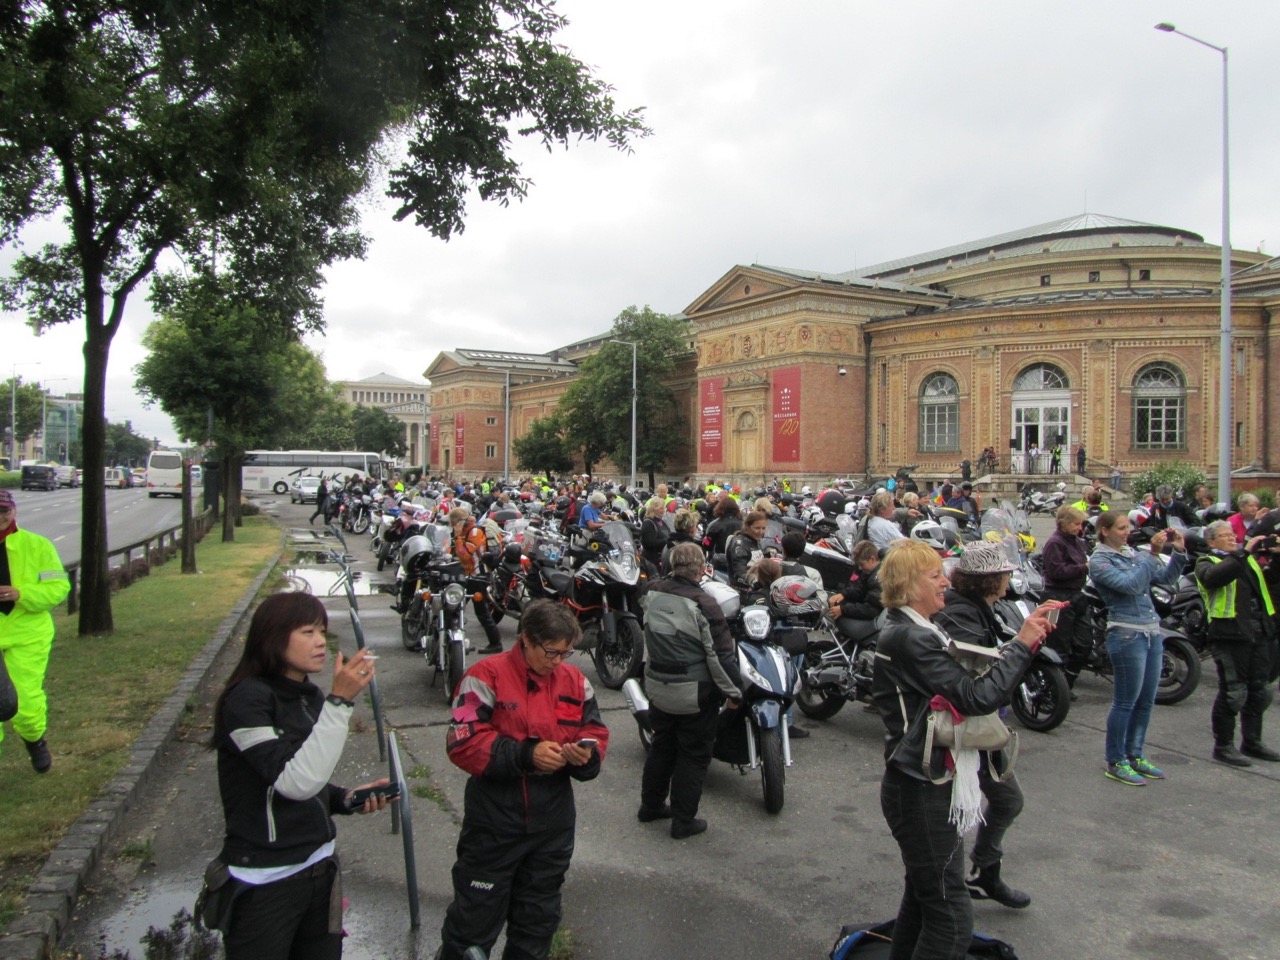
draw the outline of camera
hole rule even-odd
[[[1253,551],[1256,552],[1268,551],[1280,547],[1280,534],[1271,534],[1265,536],[1254,545]]]

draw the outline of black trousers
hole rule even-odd
[[[948,822],[952,784],[937,785],[919,780],[889,765],[881,782],[881,810],[900,849],[905,869],[904,891],[894,929],[889,960],[964,960],[972,939],[973,916],[971,900],[964,882],[964,843],[954,824]]]
[[[327,498],[318,498],[316,502],[316,509],[309,519],[309,523],[313,522],[316,516],[324,516],[326,524],[329,518],[328,507],[329,500]]]
[[[674,822],[687,824],[696,817],[707,770],[711,760],[719,713],[719,698],[709,698],[696,714],[679,715],[666,713],[655,707],[650,706],[650,720],[653,732],[653,742],[643,769],[641,791],[641,805],[651,809],[659,808],[670,798]]]
[[[446,911],[438,960],[461,960],[467,947],[480,946],[488,957],[505,923],[507,938],[502,960],[545,960],[561,917],[561,887],[572,856],[574,844],[574,827],[506,837],[484,827],[472,826],[464,819],[457,846],[458,858],[452,870],[454,899]]]
[[[481,625],[486,635],[489,645],[494,646],[501,646],[501,637],[497,626],[493,618],[488,602],[483,601],[478,603],[473,602],[472,606],[477,620]]]
[[[978,827],[970,858],[974,866],[980,869],[999,863],[1003,857],[1003,837],[1024,806],[1024,797],[1015,774],[1002,782],[991,775],[989,756],[985,752],[980,754],[979,783],[981,791],[987,802],[984,818],[985,822]]]
[[[1225,745],[1234,743],[1237,715],[1240,720],[1242,739],[1246,745],[1254,746],[1262,744],[1263,715],[1273,699],[1270,681],[1275,644],[1273,640],[1257,639],[1256,641],[1216,642],[1212,643],[1212,654],[1218,670],[1219,690],[1211,711],[1211,721],[1215,743]]]
[[[1082,591],[1057,588],[1045,588],[1045,599],[1069,602],[1069,606],[1060,609],[1057,627],[1046,636],[1046,644],[1064,660],[1064,671],[1070,684],[1074,685],[1075,680],[1088,661],[1093,645],[1093,622],[1090,607]]]
[[[342,933],[330,933],[330,900],[337,867],[333,860],[325,860],[303,872],[276,882],[245,888],[238,896],[232,911],[229,931],[223,937],[227,960],[338,960],[342,954]]]

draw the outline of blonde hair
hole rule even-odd
[[[1058,530],[1064,530],[1066,525],[1082,521],[1086,518],[1086,513],[1071,505],[1063,504],[1055,513],[1055,519]]]
[[[665,512],[665,501],[658,496],[654,496],[648,500],[645,506],[645,516],[652,518],[661,517]]]
[[[915,596],[920,577],[941,568],[941,560],[935,550],[922,541],[905,539],[892,542],[878,569],[878,574],[882,590],[881,601],[885,608],[898,608],[910,605]]]

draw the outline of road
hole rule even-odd
[[[20,526],[46,537],[53,542],[64,565],[79,561],[81,546],[81,499],[83,488],[68,489],[62,487],[56,491],[13,491],[16,499]],[[111,549],[137,542],[159,531],[175,527],[181,523],[181,501],[172,497],[149,498],[145,489],[106,489],[108,544]]]
[[[1066,724],[1048,735],[1023,732],[1018,769],[1028,805],[1006,839],[1005,879],[1030,893],[1034,903],[1024,912],[976,903],[977,929],[1010,941],[1024,960],[1155,958],[1166,960],[1276,960],[1279,937],[1280,837],[1274,829],[1280,764],[1235,770],[1212,762],[1208,715],[1214,692],[1209,670],[1204,685],[1182,705],[1156,708],[1148,745],[1152,759],[1169,772],[1169,779],[1137,789],[1104,779],[1102,745],[1111,688],[1098,677],[1083,678]],[[902,863],[879,810],[882,727],[877,717],[852,704],[826,723],[803,722],[813,736],[794,745],[795,765],[787,771],[785,809],[775,818],[764,813],[759,778],[713,762],[700,812],[711,824],[706,835],[672,842],[661,825],[635,821],[643,751],[620,694],[596,686],[612,739],[600,778],[577,787],[578,843],[565,888],[565,925],[573,934],[575,960],[657,960],[733,956],[749,960],[825,957],[841,924],[893,917],[901,891]],[[431,783],[439,798],[411,797],[423,925],[416,933],[408,929],[401,842],[384,819],[343,819],[339,826],[347,898],[347,960],[425,960],[433,955],[445,906],[466,777],[444,755],[445,701],[422,658],[401,648],[396,617],[382,595],[360,598],[360,613],[369,644],[378,654],[379,683],[387,716],[400,738],[408,769],[417,767],[416,794]],[[115,848],[149,846],[155,866],[109,857],[64,942],[95,956],[99,936],[141,958],[137,937],[193,901],[202,867],[220,845],[221,823],[213,755],[202,746],[209,729],[197,726],[170,754],[147,799],[130,812]],[[379,774],[370,710],[362,703],[337,781],[356,784]],[[344,603],[330,599],[331,628],[343,650],[355,647]],[[305,538],[308,509],[266,502]],[[216,687],[203,692],[196,723],[205,722]],[[580,655],[573,662],[594,681],[591,662]],[[234,664],[228,655],[216,670],[224,678]],[[365,557],[367,538],[357,538],[352,551]],[[514,627],[505,621],[499,628],[510,646]]]

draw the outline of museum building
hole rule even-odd
[[[1029,473],[1046,469],[1028,455],[1061,443],[1065,470],[1083,445],[1089,474],[1106,475],[1113,464],[1128,474],[1164,461],[1188,460],[1212,475],[1217,469],[1220,249],[1189,231],[1091,213],[842,273],[755,265],[732,267],[686,308],[690,351],[672,384],[686,424],[687,457],[664,470],[665,476],[729,477],[746,484],[781,475],[812,482],[917,464],[919,476],[953,474],[987,446],[997,450],[1002,472]],[[540,355],[458,349],[440,354],[425,373],[432,383],[432,466],[436,470],[497,474],[503,469],[505,444],[554,407],[581,361],[609,338],[607,333]],[[1232,252],[1233,471],[1269,474],[1280,467],[1267,427],[1280,413],[1273,381],[1278,357],[1270,322],[1280,298],[1280,259],[1238,250]]]

